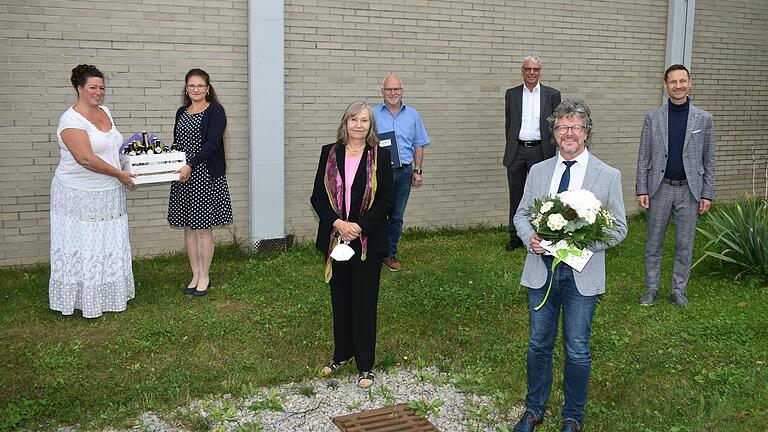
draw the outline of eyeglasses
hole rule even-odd
[[[397,93],[403,90],[403,88],[402,87],[399,87],[395,88],[382,88],[382,91],[386,93]]]
[[[532,68],[530,68],[522,67],[521,70],[528,73],[539,73],[541,69],[540,67]]]
[[[190,90],[202,90],[208,87],[208,85],[206,84],[189,84],[185,87]]]
[[[559,125],[560,126],[555,126],[554,129],[557,133],[561,134],[565,134],[566,132],[570,131],[576,134],[583,132],[581,131],[586,131],[586,127],[581,125],[575,125],[571,126]]]

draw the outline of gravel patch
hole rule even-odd
[[[419,400],[424,407],[434,407],[426,416],[440,431],[504,432],[512,430],[511,424],[522,414],[522,407],[518,407],[507,413],[499,413],[491,397],[460,392],[454,385],[450,376],[431,367],[415,370],[394,370],[387,372],[377,372],[375,385],[366,391],[357,387],[356,375],[344,374],[345,370],[333,377],[257,389],[254,395],[242,398],[235,398],[229,395],[197,400],[166,415],[149,412],[143,413],[132,430],[159,432],[183,432],[187,430],[183,425],[192,425],[195,430],[206,429],[219,431],[308,432],[339,432],[332,421],[333,417]]]

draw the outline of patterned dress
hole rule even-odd
[[[168,221],[171,226],[179,228],[188,227],[192,229],[209,229],[231,223],[233,219],[230,196],[226,176],[212,178],[207,167],[207,162],[203,162],[194,168],[187,182],[175,182],[171,183],[168,214]],[[182,151],[186,151],[187,159],[194,157],[201,151],[202,136],[201,125],[203,117],[205,111],[193,114],[184,111],[179,118],[176,141]]]
[[[57,136],[61,152],[61,160],[51,183],[50,204],[51,237],[50,252],[51,273],[49,283],[49,305],[52,310],[59,311],[64,315],[72,315],[76,309],[81,310],[84,318],[98,318],[104,312],[124,311],[135,293],[128,229],[125,189],[115,178],[88,170],[76,162],[61,138],[61,132],[67,129],[77,129],[85,131],[95,154],[115,167],[119,167],[118,149],[122,143],[122,137],[114,125],[109,132],[102,132],[71,107],[60,118]],[[102,108],[112,121],[111,114],[107,108]]]

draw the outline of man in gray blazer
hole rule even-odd
[[[669,101],[646,115],[641,135],[637,167],[636,193],[639,205],[647,211],[648,231],[645,250],[645,281],[647,290],[640,298],[641,305],[652,305],[658,294],[663,243],[671,211],[675,213],[675,256],[670,299],[677,306],[685,306],[689,303],[685,293],[691,271],[692,256],[698,213],[707,213],[714,198],[715,186],[715,129],[712,115],[689,102],[688,94],[692,83],[689,72],[685,66],[677,64],[669,67],[665,72],[663,84],[669,96]]]
[[[540,84],[542,61],[537,55],[530,54],[524,58],[521,67],[522,77],[524,84],[507,90],[505,96],[505,130],[506,144],[503,163],[507,170],[510,205],[509,214],[509,223],[510,239],[505,248],[510,251],[523,246],[516,234],[513,219],[523,193],[526,177],[532,165],[555,155],[555,148],[547,121],[548,117],[560,102],[561,96],[558,90]]]
[[[561,411],[563,422],[562,432],[579,432],[583,421],[591,368],[591,355],[589,343],[592,317],[599,297],[605,290],[605,250],[616,245],[625,238],[627,231],[620,172],[591,154],[587,149],[591,145],[592,125],[590,110],[583,101],[566,99],[554,111],[549,119],[559,151],[558,155],[533,166],[527,178],[522,199],[514,217],[517,233],[528,249],[520,284],[528,288],[530,331],[528,343],[526,412],[514,428],[513,432],[531,432],[543,419],[553,380],[552,362],[553,350],[557,334],[558,318],[562,309],[562,320],[565,357],[564,374],[564,404]],[[543,255],[545,251],[540,245],[541,239],[529,221],[528,210],[537,198],[567,190],[589,189],[617,219],[610,241],[588,247],[594,254],[581,272],[574,271],[563,262],[555,268],[551,291],[542,308],[538,310],[533,309],[543,301],[551,278],[552,256]]]

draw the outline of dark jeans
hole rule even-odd
[[[583,422],[592,362],[589,342],[592,318],[599,296],[583,296],[578,291],[573,278],[573,269],[562,263],[557,266],[551,291],[545,305],[538,311],[533,310],[544,298],[551,274],[548,270],[547,281],[542,289],[529,289],[529,316],[531,329],[528,346],[527,381],[528,391],[525,407],[540,419],[545,412],[553,381],[553,351],[558,331],[558,318],[562,309],[562,320],[565,361],[563,375],[565,401],[561,411],[563,419],[573,419],[580,423]],[[550,270],[552,261],[551,257],[545,257],[545,262]]]
[[[334,353],[332,358],[336,361],[342,361],[354,357],[359,371],[369,371],[373,368],[375,357],[377,307],[381,268],[384,255],[380,253],[368,254],[365,261],[360,261],[360,254],[356,253],[349,261],[341,262],[333,261],[332,265],[333,275],[330,283],[331,299],[333,314]]]
[[[395,256],[397,253],[397,246],[401,235],[404,215],[411,188],[413,168],[412,164],[407,167],[393,170],[393,178],[394,200],[393,207],[388,222],[388,227],[389,247],[388,256]]]

